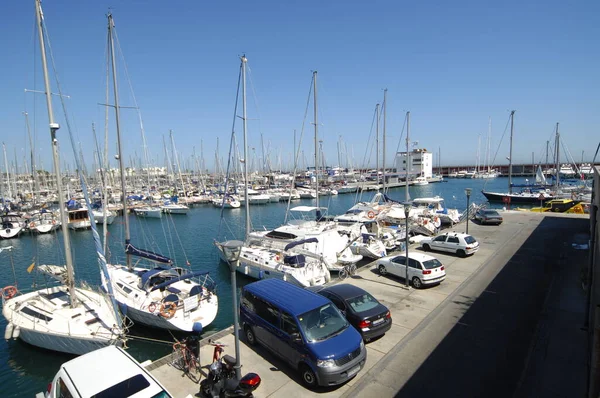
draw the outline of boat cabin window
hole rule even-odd
[[[41,320],[48,322],[52,320],[52,318],[48,316],[34,310],[29,307],[23,307],[20,311],[20,312],[28,315]]]
[[[272,231],[268,233],[267,232],[266,237],[276,239],[286,240],[291,239],[295,239],[297,236],[293,234],[279,231]]]

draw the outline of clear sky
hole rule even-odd
[[[442,165],[476,164],[480,136],[480,162],[484,163],[489,116],[492,120],[491,154],[497,153],[495,164],[507,164],[509,130],[505,130],[511,109],[516,110],[513,155],[514,163],[545,162],[546,142],[553,144],[555,124],[559,122],[564,148],[560,157],[590,161],[600,140],[600,44],[600,1],[580,1],[354,1],[255,1],[45,0],[43,6],[51,44],[75,132],[89,168],[94,152],[91,123],[103,139],[105,104],[107,11],[111,7],[130,80],[142,117],[151,161],[164,166],[163,136],[168,146],[171,129],[181,162],[190,165],[194,149],[198,159],[202,152],[207,168],[213,170],[218,137],[220,158],[227,157],[241,54],[246,54],[250,70],[248,92],[249,142],[257,164],[264,148],[274,167],[291,168],[295,129],[299,141],[313,70],[318,70],[319,135],[328,165],[337,165],[340,146],[342,163],[364,168],[375,163],[372,127],[375,105],[383,101],[383,89],[388,88],[387,137],[387,167],[399,144],[406,111],[411,111],[410,138],[440,157]],[[43,94],[24,93],[24,89],[43,89],[33,0],[4,0],[1,25],[0,102],[1,135],[10,161],[22,163],[29,150],[23,111],[28,112],[36,143],[36,154],[50,170],[51,158],[46,109]],[[144,158],[136,110],[122,109],[124,150],[127,161]],[[72,152],[58,99],[54,99],[55,114],[62,127],[59,133],[63,163],[72,166]],[[314,152],[311,104],[301,144],[306,162],[312,164]],[[121,107],[135,105],[121,59],[118,60]],[[110,113],[110,158],[115,155],[114,116]],[[241,124],[238,119],[238,136],[241,143]]]

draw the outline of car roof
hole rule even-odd
[[[408,256],[411,260],[412,259],[420,261],[426,261],[431,260],[436,258],[430,255],[418,252],[412,251],[410,251]],[[392,257],[406,257],[404,252],[399,254]]]
[[[325,287],[318,291],[326,291],[331,292],[341,297],[346,298],[355,297],[367,293],[365,290],[354,285],[345,283],[343,284],[337,284]],[[410,258],[410,252],[409,255]]]
[[[472,235],[464,233],[458,232],[447,232],[442,235],[447,236],[465,237],[470,236]]]
[[[279,279],[270,278],[251,283],[245,286],[244,290],[250,292],[275,304],[294,315],[299,315],[318,307],[328,304],[329,300],[318,294]]]
[[[149,383],[148,392],[152,391],[152,395],[156,394],[161,391],[163,391],[163,387],[134,359],[121,348],[114,346],[108,346],[77,357],[64,363],[61,367],[73,382],[82,397],[91,397],[121,382],[141,373]]]
[[[480,209],[481,211],[489,213],[497,213],[498,215],[498,211],[493,209]]]

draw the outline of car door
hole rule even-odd
[[[408,277],[410,281],[416,275],[419,279],[423,280],[422,269],[422,264],[418,261],[414,259],[410,258],[409,259],[409,268]]]
[[[277,353],[277,344],[279,324],[279,311],[276,307],[261,299],[255,297],[254,304],[256,313],[258,317],[258,320],[254,329],[255,335],[257,339],[261,344]]]
[[[281,328],[278,334],[276,344],[276,349],[279,355],[291,365],[295,368],[302,358],[307,355],[307,351],[295,318],[285,311],[281,311]]]
[[[405,277],[405,262],[406,260],[404,256],[397,256],[390,261],[390,269],[387,271],[396,276],[402,277]]]
[[[446,246],[445,244],[447,236],[445,235],[440,235],[433,239],[431,243],[432,247],[433,250],[442,251],[447,251]]]
[[[448,238],[446,244],[446,251],[450,252],[455,253],[459,250],[460,246],[460,242],[458,237],[454,236],[448,236]]]

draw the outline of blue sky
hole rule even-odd
[[[555,124],[559,122],[564,145],[562,158],[591,159],[600,140],[599,53],[598,49],[600,1],[479,2],[319,1],[286,2],[278,1],[212,2],[104,1],[46,0],[43,4],[47,27],[64,93],[68,94],[69,115],[89,168],[94,151],[91,123],[95,122],[98,136],[103,136],[105,91],[106,13],[111,5],[119,40],[142,117],[151,161],[164,166],[163,135],[168,145],[171,129],[181,162],[191,164],[193,149],[199,158],[202,144],[206,168],[213,169],[218,136],[221,159],[226,157],[230,139],[240,55],[246,54],[250,70],[248,95],[249,142],[257,158],[262,156],[261,137],[274,167],[290,168],[296,129],[298,142],[313,72],[318,71],[319,131],[328,165],[338,164],[338,142],[342,142],[342,163],[362,167],[375,162],[372,125],[375,104],[383,101],[383,89],[388,88],[387,149],[388,168],[399,142],[406,111],[411,111],[411,139],[437,155],[440,150],[442,165],[475,164],[481,134],[481,163],[485,155],[488,117],[492,118],[491,152],[498,153],[495,164],[507,164],[509,110],[516,109],[513,160],[517,163],[545,160],[546,142],[553,139]],[[43,90],[33,1],[7,0],[2,4],[5,17],[0,27],[2,46],[0,116],[9,162],[21,161],[29,152],[23,111],[27,111],[36,137],[36,153],[48,170],[51,160],[45,103],[42,94],[23,93],[25,88]],[[127,161],[144,156],[136,110],[122,109],[124,150]],[[73,167],[71,149],[58,100],[54,98],[55,113],[62,127],[59,133],[63,163]],[[306,123],[302,146],[305,160],[312,165],[313,151],[312,107]],[[135,105],[119,59],[120,106]],[[114,115],[110,114],[111,159],[115,152]]]

